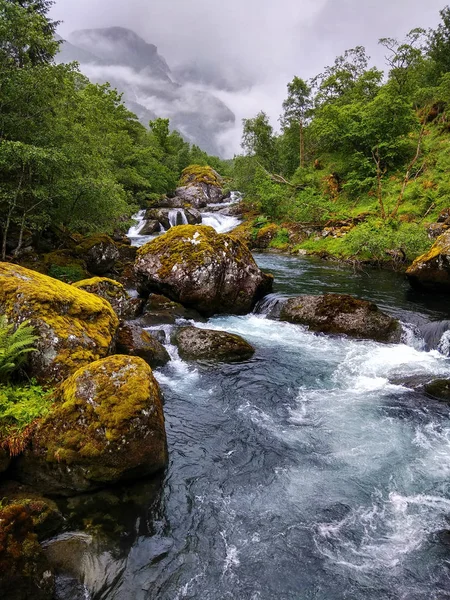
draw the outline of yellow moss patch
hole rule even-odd
[[[194,185],[201,183],[222,187],[224,182],[217,172],[209,166],[191,165],[184,169],[181,176],[180,183],[181,186]]]
[[[440,256],[442,254],[450,254],[450,237],[447,231],[443,235],[439,236],[429,251],[415,259],[411,266],[407,269],[407,274],[414,273],[418,269],[419,269],[426,264]]]

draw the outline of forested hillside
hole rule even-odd
[[[182,170],[191,163],[210,164],[224,172],[227,168],[218,158],[210,157],[196,146],[191,146],[176,132],[170,132],[168,119],[155,119],[147,128],[140,124],[136,116],[125,108],[118,93],[107,85],[94,85],[80,73],[77,64],[55,64],[54,59],[60,43],[53,38],[57,24],[47,18],[51,0],[0,0],[0,203],[1,257],[18,256],[25,243],[51,228],[64,228],[84,234],[99,231],[109,233],[121,226],[126,231],[129,219],[139,206],[145,206],[148,200],[173,191],[176,187]]]
[[[434,30],[413,29],[403,40],[384,38],[379,43],[384,47],[387,65],[386,73],[371,65],[363,46],[348,50],[309,82],[297,77],[289,84],[281,118],[281,134],[276,134],[265,113],[261,112],[254,118],[245,120],[242,145],[246,155],[236,158],[235,173],[236,185],[245,193],[248,208],[261,214],[251,225],[253,238],[271,222],[282,225],[271,242],[273,246],[297,248],[359,259],[385,260],[394,257],[402,261],[411,260],[431,245],[433,236],[446,227],[433,225],[442,210],[450,206],[450,7],[441,10],[441,24]]]

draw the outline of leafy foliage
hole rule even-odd
[[[34,351],[34,343],[39,338],[33,333],[34,329],[26,321],[21,323],[15,330],[14,324],[9,324],[5,315],[0,315],[0,380],[4,381],[17,369],[24,364],[28,354]]]

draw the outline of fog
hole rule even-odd
[[[74,30],[83,28],[106,27],[117,25],[132,29],[147,41],[157,45],[160,53],[175,73],[180,65],[195,65],[200,72],[208,74],[207,81],[197,85],[201,89],[208,89],[225,102],[237,116],[235,130],[224,132],[222,141],[226,153],[231,154],[239,150],[241,119],[253,116],[261,109],[269,114],[275,127],[286,91],[286,85],[295,74],[306,79],[319,73],[346,49],[361,45],[365,46],[375,65],[383,66],[383,49],[378,44],[378,38],[387,36],[401,38],[413,27],[435,27],[439,21],[439,10],[445,6],[443,0],[370,0],[257,0],[229,0],[225,3],[218,0],[57,0],[52,10],[53,18],[62,20],[59,31],[64,37]]]

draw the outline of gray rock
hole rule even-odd
[[[160,231],[160,222],[157,220],[146,220],[142,228],[140,229],[139,234],[140,235],[146,236],[147,235],[151,235]]]
[[[381,342],[390,342],[395,343],[400,341],[401,333],[401,326],[397,320],[381,312],[375,304],[348,295],[332,294],[326,294],[319,296],[302,296],[291,298],[284,303],[280,315],[281,319],[292,323],[306,325],[313,331],[334,334],[344,334],[354,338],[369,339]]]
[[[200,224],[202,221],[202,217],[201,212],[193,208],[189,208],[184,210],[185,215],[189,225],[193,225]]]
[[[178,347],[179,353],[182,358],[197,360],[204,360],[224,362],[230,362],[243,361],[252,357],[255,351],[253,347],[245,340],[240,336],[221,331],[203,329],[190,326],[177,329],[173,335],[172,340]]]
[[[170,357],[167,351],[161,343],[141,327],[134,323],[125,322],[120,325],[118,330],[117,345],[117,352],[133,356],[138,356],[144,360],[153,368],[163,366],[170,361]]]

